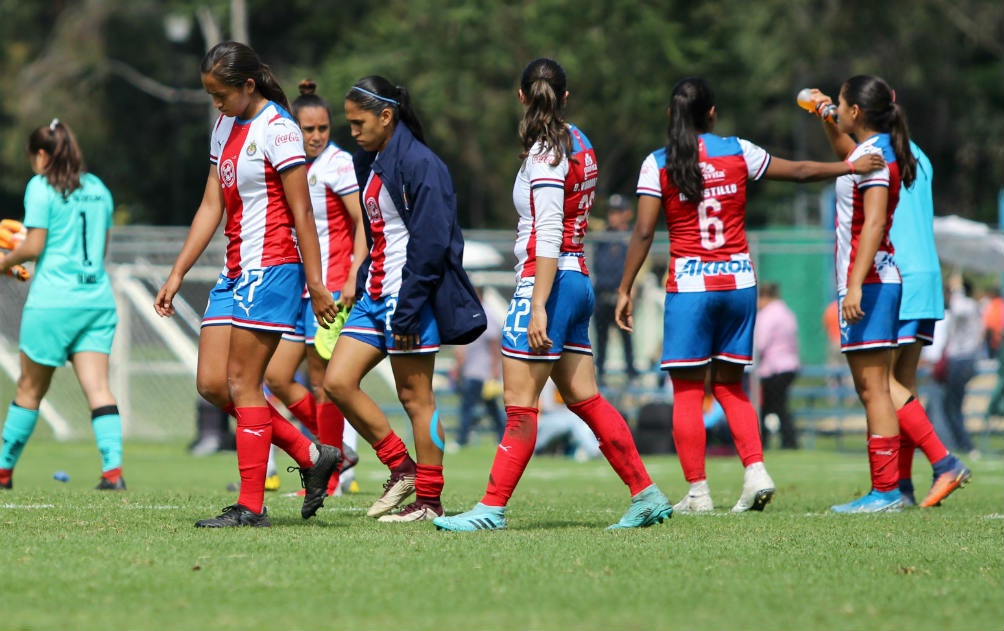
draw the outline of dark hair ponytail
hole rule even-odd
[[[895,103],[895,93],[885,81],[878,77],[866,75],[858,75],[846,80],[841,89],[841,93],[848,105],[857,105],[863,113],[865,125],[870,129],[890,135],[890,139],[899,169],[903,186],[910,187],[916,177],[917,162],[910,149],[910,135],[905,113],[899,104]]]
[[[28,137],[27,150],[33,156],[40,150],[45,150],[51,158],[43,173],[48,183],[65,198],[81,186],[80,178],[86,167],[81,150],[70,128],[56,118],[49,125],[38,127]]]
[[[332,118],[332,114],[330,106],[326,100],[316,94],[317,84],[310,78],[302,80],[298,85],[300,95],[292,101],[290,112],[295,119],[299,120],[299,111],[303,108],[315,107],[322,108],[326,111],[329,119],[329,125]]]
[[[564,70],[556,61],[546,58],[539,58],[529,63],[522,72],[520,86],[526,101],[526,107],[518,128],[519,136],[523,147],[522,158],[526,158],[535,143],[540,142],[542,154],[553,150],[556,154],[551,165],[557,165],[564,156],[570,155],[572,148],[571,133],[562,117],[565,94],[567,90],[567,78]]]
[[[362,109],[377,115],[386,108],[392,109],[394,123],[402,122],[421,143],[427,144],[424,137],[424,132],[420,121],[411,103],[410,95],[404,86],[395,86],[384,77],[373,75],[362,78],[353,85],[345,96],[346,100],[352,101]]]
[[[704,182],[699,163],[698,135],[711,130],[710,110],[715,104],[713,91],[702,78],[689,77],[681,80],[674,86],[669,107],[669,122],[667,134],[666,157],[666,168],[671,180],[690,201],[697,203],[703,199]]]
[[[215,45],[207,52],[202,61],[201,70],[202,74],[211,74],[226,86],[241,86],[249,79],[254,80],[257,91],[268,100],[276,102],[288,111],[290,106],[286,96],[269,66],[263,63],[253,49],[243,43],[232,41],[226,41]]]

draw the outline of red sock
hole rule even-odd
[[[272,406],[268,405],[270,411],[272,432],[272,442],[292,457],[300,468],[309,468],[313,466],[310,454],[311,441],[291,423],[286,419]]]
[[[112,483],[116,483],[122,476],[122,467],[116,467],[102,472],[102,477]]]
[[[292,404],[287,406],[287,408],[293,416],[305,426],[311,433],[319,438],[318,433],[317,415],[316,404],[314,396],[308,391],[306,395],[298,401]]]
[[[272,425],[271,412],[267,406],[236,408],[237,425],[236,440],[237,456],[241,482],[238,503],[258,514],[262,512],[264,493],[264,485],[267,472],[267,465],[272,436]]]
[[[489,506],[505,506],[510,498],[524,471],[533,453],[536,441],[538,409],[532,407],[506,406],[507,422],[503,437],[497,448],[490,472],[487,488],[481,502]]]
[[[718,383],[712,384],[712,393],[721,405],[726,416],[736,449],[744,467],[757,462],[763,462],[763,451],[757,414],[748,397],[742,387],[741,383]]]
[[[426,465],[419,463],[416,467],[415,489],[416,493],[416,499],[441,508],[441,495],[444,485],[443,466],[439,465]]]
[[[651,485],[652,481],[641,459],[627,424],[619,412],[599,393],[594,396],[576,404],[568,405],[569,409],[583,420],[590,428],[598,439],[600,449],[612,467],[629,489],[632,496]]]
[[[344,446],[343,441],[345,418],[335,404],[330,402],[323,402],[318,404],[316,413],[317,437],[321,443],[334,446],[341,450]],[[336,469],[329,481],[328,490],[329,494],[335,493],[340,482],[340,472]]]
[[[706,480],[705,459],[707,436],[703,421],[703,403],[705,388],[703,381],[687,380],[672,378],[673,392],[672,433],[675,446],[685,478],[690,483]]]
[[[226,405],[221,409],[225,412],[230,416],[236,417],[236,408],[232,402]]]
[[[932,465],[946,456],[949,452],[935,432],[931,422],[919,400],[913,398],[900,409],[896,413],[902,435],[906,435],[912,443],[921,449]],[[912,463],[912,448],[911,451],[911,465]]]
[[[889,437],[872,435],[868,439],[868,452],[872,483],[874,490],[881,492],[887,492],[898,488],[899,469],[898,469],[900,437],[898,435]]]
[[[373,446],[380,461],[393,471],[398,469],[410,462],[414,465],[408,453],[407,448],[401,439],[392,431],[386,437]]]
[[[912,468],[915,450],[916,446],[905,431],[900,434],[900,443],[898,457],[898,474],[900,480],[908,480],[912,478]]]

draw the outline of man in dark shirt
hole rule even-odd
[[[590,272],[593,279],[596,297],[594,315],[596,331],[595,343],[597,376],[600,384],[604,383],[609,331],[611,327],[617,330],[621,336],[628,379],[634,379],[637,375],[634,363],[634,354],[630,334],[617,328],[614,318],[618,288],[623,274],[628,242],[630,237],[633,209],[629,201],[619,194],[610,195],[607,204],[607,229],[599,235],[591,259]]]

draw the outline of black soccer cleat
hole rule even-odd
[[[260,514],[254,512],[240,504],[236,504],[225,507],[220,515],[214,518],[200,520],[195,523],[195,528],[255,527],[270,527],[271,523],[267,515],[267,510],[264,506]]]
[[[99,484],[94,488],[97,490],[108,490],[123,491],[127,489],[124,477],[120,477],[116,482],[112,482],[105,477],[101,477]]]
[[[342,450],[342,459],[339,471],[341,474],[357,465],[359,461],[359,455],[350,445],[344,444]]]
[[[337,469],[342,460],[342,453],[337,447],[315,443],[319,453],[317,461],[311,468],[288,467],[287,471],[299,470],[302,485],[305,490],[304,500],[301,509],[301,515],[303,519],[309,519],[323,506],[324,500],[327,496],[327,488],[328,482],[332,475]]]

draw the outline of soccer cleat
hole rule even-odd
[[[735,505],[731,510],[734,514],[751,510],[758,511],[763,511],[765,507],[772,499],[775,493],[775,484],[767,472],[763,462],[749,464],[744,473],[744,482],[742,494]]]
[[[902,507],[916,507],[917,503],[915,497],[915,495],[911,492],[901,490],[901,497]]]
[[[495,507],[485,505],[479,502],[469,511],[453,516],[443,516],[437,517],[432,520],[438,530],[444,530],[462,532],[471,532],[481,530],[500,530],[506,528],[505,507]]]
[[[224,508],[221,514],[217,517],[197,521],[194,527],[201,528],[250,527],[270,527],[271,523],[267,515],[267,509],[263,507],[260,514],[254,512],[240,504],[234,504]]]
[[[272,474],[274,475],[267,476],[265,480],[265,490],[274,492],[279,490],[281,486],[281,479],[278,474]]]
[[[367,510],[367,516],[376,518],[388,513],[398,506],[415,491],[415,474],[400,474],[392,473],[388,480],[383,485],[385,490],[381,497]]]
[[[301,515],[303,519],[307,519],[315,515],[318,509],[322,507],[327,494],[327,485],[330,478],[337,468],[342,458],[341,451],[335,447],[315,442],[319,454],[317,460],[311,468],[288,467],[287,471],[299,470],[302,485],[305,490],[304,499],[301,509]]]
[[[838,513],[863,513],[898,512],[903,508],[902,496],[898,488],[885,492],[880,492],[872,489],[869,493],[849,503],[831,506],[831,511]]]
[[[608,527],[608,529],[639,528],[647,527],[662,522],[672,516],[673,508],[669,501],[656,485],[652,484],[637,494],[632,498],[631,505],[627,511],[618,522]]]
[[[342,473],[354,467],[359,461],[359,455],[351,446],[344,444],[342,448],[342,459],[339,472]]]
[[[950,470],[935,477],[934,481],[927,495],[919,506],[926,507],[931,507],[937,505],[957,489],[966,486],[971,479],[972,475],[970,470],[957,459]]]
[[[119,477],[117,481],[113,482],[102,476],[100,479],[99,484],[94,488],[97,490],[126,490],[126,485],[124,477]]]
[[[427,503],[421,500],[417,500],[402,508],[399,512],[386,514],[378,518],[378,522],[391,523],[425,521],[432,520],[443,515],[443,510],[441,505],[437,506]]]
[[[689,493],[683,499],[672,507],[674,511],[680,514],[689,514],[710,513],[715,509],[710,494],[697,494]]]

